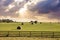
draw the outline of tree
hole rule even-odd
[[[37,21],[34,21],[35,24],[37,24]]]
[[[22,25],[24,25],[23,21],[21,24]]]
[[[33,22],[32,20],[31,23]]]
[[[39,23],[42,24],[42,22]]]
[[[60,24],[60,22],[57,23]]]
[[[33,21],[29,22],[33,25]]]
[[[10,22],[15,22],[13,20],[7,19],[2,19],[1,21],[0,19],[1,22],[5,22],[9,23]]]
[[[6,22],[9,23],[11,21],[8,19],[6,19]]]
[[[1,20],[0,20],[1,23],[3,21]]]
[[[2,22],[6,22],[6,20],[4,19],[2,19]]]

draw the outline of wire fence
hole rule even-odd
[[[60,32],[56,32],[46,31],[0,31],[0,37],[40,37],[53,38],[60,38]]]

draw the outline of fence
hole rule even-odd
[[[46,31],[0,31],[0,37],[43,37],[56,38],[60,38],[60,32],[56,32]]]

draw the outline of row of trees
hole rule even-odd
[[[33,24],[37,24],[39,22],[37,21],[30,21],[29,23],[33,25]],[[21,22],[21,25],[24,25],[24,22]],[[42,24],[42,22],[39,23]]]
[[[9,23],[10,22],[15,22],[13,20],[7,19],[0,19],[0,22],[5,22]]]
[[[33,24],[33,23],[37,24],[37,21],[32,21],[29,23]]]
[[[29,23],[34,24],[35,23],[36,24],[39,22],[37,21],[32,21]],[[41,21],[40,24],[42,23]]]

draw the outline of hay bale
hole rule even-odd
[[[18,26],[17,29],[20,30],[21,28],[22,27]]]

